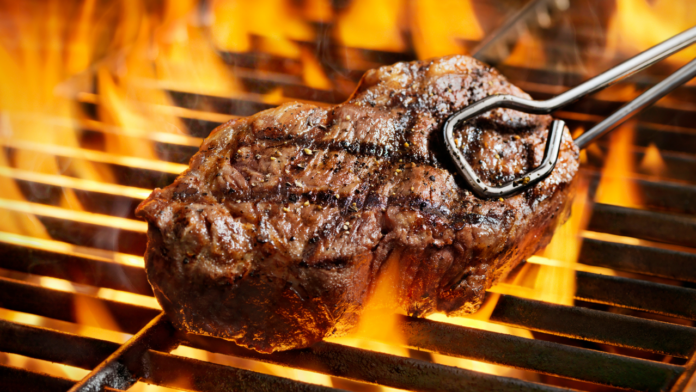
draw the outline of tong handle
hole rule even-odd
[[[642,52],[618,65],[587,81],[557,96],[546,101],[550,111],[543,114],[547,114],[571,103],[587,95],[605,88],[652,65],[673,54],[695,43],[696,43],[696,27],[692,27]]]
[[[674,73],[639,96],[625,105],[589,130],[580,135],[575,141],[577,146],[582,149],[597,139],[625,121],[641,110],[657,101],[679,86],[696,77],[696,59],[694,59]]]

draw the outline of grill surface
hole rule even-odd
[[[299,60],[257,51],[220,53],[243,87],[235,97],[214,96],[150,83],[153,90],[164,90],[172,103],[156,109],[177,119],[188,129],[189,136],[153,131],[135,135],[100,121],[101,100],[98,89],[74,91],[73,97],[88,116],[77,121],[48,116],[29,116],[27,123],[60,124],[80,129],[85,146],[71,148],[7,139],[1,141],[9,157],[28,152],[60,161],[65,172],[86,161],[113,173],[113,182],[106,183],[0,166],[0,176],[16,181],[27,201],[0,199],[0,210],[37,216],[52,240],[13,233],[0,234],[0,308],[75,324],[86,323],[76,310],[77,303],[108,312],[119,331],[134,335],[124,344],[38,326],[0,319],[0,351],[63,364],[91,371],[81,382],[0,364],[0,384],[11,390],[64,391],[74,387],[86,391],[127,389],[137,381],[183,390],[269,390],[315,391],[336,389],[169,353],[180,345],[212,353],[325,374],[358,388],[372,384],[417,391],[554,391],[566,388],[593,390],[683,391],[696,370],[696,288],[696,130],[690,105],[658,105],[639,114],[628,156],[636,165],[624,177],[627,184],[638,189],[643,201],[640,209],[594,202],[576,268],[575,306],[556,305],[511,294],[499,294],[489,322],[533,331],[535,339],[401,316],[399,326],[413,355],[404,357],[325,341],[306,349],[264,355],[218,339],[177,333],[157,309],[105,298],[101,290],[108,289],[153,297],[141,264],[130,262],[145,253],[146,224],[134,220],[133,210],[152,188],[170,184],[209,131],[229,118],[249,115],[276,105],[264,101],[263,94],[279,90],[285,99],[327,104],[343,101],[366,68],[415,58],[413,51],[393,52],[347,47],[325,36],[331,25],[317,23],[317,42],[295,42],[316,54],[337,82],[334,89],[321,89],[304,84]],[[540,100],[547,98],[585,79],[579,72],[530,68],[502,63],[497,66],[512,81]],[[555,114],[572,128],[588,128],[625,102],[594,97],[579,102]],[[537,376],[537,382],[486,374],[431,362],[431,352],[523,370]],[[111,135],[127,136],[131,143],[153,143],[157,159],[100,152],[89,143]],[[599,183],[610,144],[606,137],[587,156],[580,173],[590,185],[591,196]],[[593,42],[596,21],[579,12],[567,12],[558,18],[575,18],[576,41]],[[640,165],[652,144],[660,149],[665,168],[657,175]],[[68,188],[74,193],[85,211],[69,210],[59,204],[61,193]],[[58,278],[75,284],[76,292],[48,288],[41,277]],[[694,102],[696,86],[684,86],[673,94],[679,102]],[[657,80],[654,76],[637,76],[630,83],[647,87]],[[478,8],[483,15],[499,13],[502,8],[487,3]],[[562,34],[546,45],[564,51]],[[505,33],[487,40],[487,47],[510,37]],[[516,25],[529,23],[528,12],[514,20]],[[573,5],[585,9],[598,1],[585,0]],[[558,11],[540,1],[539,6],[556,17]]]

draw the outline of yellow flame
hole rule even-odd
[[[306,85],[318,89],[329,90],[332,86],[330,81],[326,75],[320,63],[316,58],[313,53],[310,52],[308,48],[302,48],[301,53],[303,76],[303,80]]]
[[[301,11],[304,18],[310,20],[317,22],[327,22],[333,20],[333,12],[330,0],[307,0],[303,2],[303,7]]]
[[[640,93],[636,85],[632,83],[627,84],[621,83],[599,91],[594,97],[598,99],[607,100],[623,101],[627,101],[631,100],[636,97]]]
[[[653,1],[643,0],[616,0],[616,14],[611,20],[607,34],[606,52],[610,57],[618,54],[631,55],[655,45],[689,28],[693,27],[696,22],[696,3],[689,1],[657,0]],[[692,47],[684,50],[670,57],[670,61],[678,63],[684,63],[696,57],[696,48]]]
[[[659,150],[654,143],[651,142],[647,148],[639,166],[642,170],[651,174],[658,176],[662,174],[666,171],[666,165],[661,155]]]
[[[609,147],[602,172],[601,180],[597,190],[596,202],[631,207],[641,206],[642,202],[640,195],[640,191],[634,182],[630,180],[631,174],[635,172],[634,167],[632,148],[634,133],[634,123],[630,122],[613,131],[610,136]]]
[[[400,307],[398,302],[400,285],[400,262],[401,250],[395,250],[390,255],[385,264],[371,296],[366,303],[364,312],[362,313],[356,330],[351,332],[349,336],[328,339],[331,341],[348,346],[395,355],[408,358],[409,353],[406,347],[406,340],[402,330],[397,312]],[[384,392],[397,390],[387,387],[375,387]]]
[[[234,52],[243,52],[255,49],[265,52],[289,58],[300,58],[300,46],[294,41],[309,41],[314,39],[314,33],[302,16],[303,12],[294,7],[291,2],[280,0],[258,0],[254,1],[232,0],[219,0],[214,2],[212,8],[216,16],[212,26],[213,36],[220,47],[226,50]],[[330,11],[319,2],[318,7],[311,14],[316,17],[321,18],[330,16]]]
[[[401,27],[399,23],[399,17],[405,5],[405,0],[354,0],[349,7],[338,19],[337,37],[345,46],[378,50],[393,51],[397,52],[405,50],[406,46],[401,34]]]
[[[514,275],[490,289],[491,292],[513,295],[542,301],[571,306],[574,302],[575,288],[575,272],[579,270],[585,270],[607,274],[608,270],[587,266],[578,266],[577,261],[580,250],[581,238],[587,225],[591,211],[588,193],[589,188],[587,179],[580,174],[577,179],[578,183],[569,218],[563,225],[557,228],[551,241],[538,255],[530,257],[525,265]]]
[[[399,260],[401,253],[400,251],[394,251],[386,261],[385,270],[382,271],[374,291],[365,306],[365,311],[361,316],[357,330],[355,333],[355,337],[390,343],[398,345],[404,345],[406,341],[399,326],[399,319],[396,312],[399,307],[398,301],[400,288],[401,266]]]
[[[469,0],[443,0],[439,1],[417,0],[413,3],[412,18],[413,43],[419,58],[423,59],[466,52],[466,46],[460,40],[479,41],[483,36],[483,32],[476,17],[472,4]]]
[[[55,95],[55,88],[66,78],[88,66],[92,55],[93,39],[88,23],[94,8],[93,2],[85,2],[76,6],[77,18],[68,18],[69,13],[58,0],[41,3],[3,4],[3,18],[19,23],[5,23],[0,26],[0,86],[0,136],[3,141],[8,139],[45,142],[58,146],[75,147],[79,145],[75,128],[53,124],[38,124],[30,119],[35,116],[47,114],[60,117],[70,117],[74,111],[74,102]],[[0,152],[0,166],[7,167],[13,166],[25,170],[48,174],[59,174],[63,170],[55,158],[20,149],[15,152],[11,163],[4,151]],[[41,238],[48,237],[40,222],[31,215],[22,215],[12,212],[4,212],[0,224],[0,230],[18,233],[26,233]],[[103,175],[89,162],[75,162],[71,167],[72,175],[83,178],[96,180]],[[2,178],[0,182],[4,198],[18,200],[25,199],[12,179]],[[70,208],[82,209],[73,191],[67,188],[60,196],[59,204]],[[66,31],[72,33],[69,43],[63,39]]]
[[[580,243],[579,239],[587,223],[589,215],[588,186],[585,178],[580,178],[575,199],[571,208],[571,216],[565,224],[557,229],[552,240],[542,253],[544,257],[532,256],[516,275],[509,278],[507,282],[500,283],[490,289],[489,297],[478,312],[468,317],[460,318],[448,318],[440,313],[427,317],[431,320],[519,336],[531,339],[533,336],[530,331],[488,322],[497,302],[500,293],[565,305],[573,305],[575,290],[575,274],[577,270],[587,270],[593,272],[611,273],[610,270],[594,267],[577,265]],[[435,362],[503,376],[511,376],[536,381],[535,375],[530,373],[482,362],[433,354]]]
[[[281,104],[284,100],[284,97],[282,87],[277,87],[268,93],[263,95],[260,100],[265,103],[279,105],[277,104]]]

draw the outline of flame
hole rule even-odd
[[[310,41],[314,39],[314,33],[302,16],[302,12],[292,6],[291,2],[280,0],[259,0],[255,1],[229,0],[219,0],[214,2],[212,8],[215,19],[212,24],[212,34],[218,45],[225,50],[236,52],[242,52],[249,51],[253,48],[265,52],[288,58],[300,58],[300,46],[294,41]],[[319,5],[316,10],[308,12],[315,17],[321,18],[331,15],[326,5]]]
[[[616,0],[616,13],[611,20],[607,34],[606,54],[611,58],[620,54],[625,55],[631,55],[655,45],[693,26],[696,22],[696,3],[688,1],[657,0],[653,1],[643,0]],[[669,61],[679,64],[685,63],[696,57],[696,48],[692,47],[683,50],[669,58]]]
[[[535,37],[526,29],[520,36],[511,54],[505,59],[504,64],[523,67],[529,67],[534,68],[539,66],[539,64],[546,64],[546,55],[543,42]]]
[[[658,176],[662,174],[666,171],[666,165],[661,155],[659,150],[654,143],[651,142],[647,148],[639,166],[643,171],[653,175]]]
[[[407,341],[400,331],[397,313],[393,311],[400,308],[398,300],[401,282],[400,258],[403,251],[395,250],[390,255],[383,266],[379,278],[371,296],[366,303],[364,312],[360,319],[355,337],[377,340],[398,345],[403,345]]]
[[[3,17],[31,23],[4,23],[0,28],[0,81],[0,143],[10,140],[38,141],[58,146],[78,146],[77,136],[73,128],[52,124],[38,124],[30,119],[38,114],[70,117],[73,107],[71,102],[54,96],[54,87],[67,76],[82,69],[87,65],[86,59],[93,53],[89,50],[92,38],[88,33],[85,20],[93,8],[92,2],[87,2],[78,7],[78,20],[69,20],[59,1],[50,1],[40,5],[31,3],[13,4],[3,3]],[[61,169],[55,159],[46,159],[33,151],[16,150],[11,162],[3,150],[0,154],[0,167],[14,166],[24,170],[50,174],[61,173]],[[46,231],[33,215],[5,212],[0,220],[0,230],[13,233],[26,233],[39,238],[48,238]],[[72,167],[73,175],[89,179],[101,178],[100,173],[87,162],[77,162]],[[24,197],[12,179],[1,178],[0,185],[3,189],[3,198],[23,201]],[[81,209],[80,204],[72,191],[68,189],[61,194],[60,205]],[[60,40],[65,30],[74,31],[70,45]],[[66,29],[66,23],[75,23],[76,30]]]
[[[543,257],[563,262],[565,266],[561,268],[547,265],[540,265],[540,269],[536,279],[535,285],[539,292],[537,299],[544,301],[571,306],[574,300],[575,288],[575,267],[580,251],[582,233],[589,221],[590,212],[587,180],[583,177],[579,177],[576,194],[572,204],[569,218],[561,227],[557,228],[551,241],[542,252]]]
[[[420,59],[454,54],[463,52],[466,47],[460,40],[479,41],[483,36],[483,31],[474,12],[473,6],[469,0],[448,0],[438,1],[418,0],[413,3],[412,18],[413,44]]]
[[[394,250],[385,262],[378,281],[370,297],[365,305],[365,309],[361,316],[356,330],[352,331],[348,336],[328,339],[330,341],[357,348],[405,357],[409,357],[409,352],[406,346],[406,339],[402,332],[398,314],[394,311],[401,308],[398,302],[400,286],[400,262],[401,250]],[[375,388],[380,391],[386,392],[398,390],[381,386]],[[333,385],[338,388],[342,385]]]
[[[596,267],[578,266],[577,261],[581,243],[579,239],[588,222],[589,214],[588,184],[584,178],[579,178],[580,182],[577,186],[577,194],[571,207],[571,215],[567,222],[557,229],[549,245],[541,252],[541,256],[532,256],[517,274],[491,288],[489,296],[480,310],[471,316],[450,318],[440,314],[431,315],[427,319],[518,336],[532,339],[533,335],[527,330],[492,323],[488,321],[496,305],[500,293],[565,305],[573,305],[575,290],[575,272],[580,269],[594,272],[611,273],[611,271]],[[465,368],[491,374],[514,377],[537,381],[534,374],[504,367],[472,360],[450,357],[433,353],[434,360],[439,363]]]
[[[281,104],[284,101],[284,97],[282,87],[277,87],[263,96],[262,98],[261,96],[261,101],[265,103],[279,105],[277,104]]]
[[[331,82],[325,73],[321,65],[314,55],[308,48],[301,48],[301,55],[303,75],[303,80],[306,85],[314,88],[328,90],[332,87]]]
[[[631,174],[635,172],[632,149],[634,133],[634,122],[629,122],[610,133],[609,146],[602,172],[602,176],[597,191],[596,202],[631,207],[641,206],[642,202],[640,195],[640,191],[637,187],[634,182],[630,180]]]
[[[328,0],[307,0],[303,2],[304,6],[301,12],[304,18],[316,22],[327,22],[333,20],[333,11],[331,7],[331,2]]]
[[[400,52],[406,49],[406,44],[403,39],[399,19],[401,12],[404,8],[405,0],[354,0],[343,14],[339,16],[337,30],[337,37],[340,42],[349,47],[355,47],[378,50]]]

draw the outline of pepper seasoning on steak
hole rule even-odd
[[[368,71],[349,100],[330,109],[301,103],[290,103],[221,125],[205,140],[186,171],[165,189],[157,189],[138,207],[137,214],[149,222],[146,270],[157,299],[175,326],[189,332],[226,338],[263,353],[305,347],[326,337],[344,334],[356,325],[363,307],[388,263],[399,263],[398,302],[407,315],[422,317],[438,311],[454,316],[474,312],[480,307],[486,291],[514,267],[548,243],[557,225],[567,219],[579,154],[566,128],[558,162],[551,176],[520,195],[504,199],[481,200],[472,194],[457,177],[444,147],[441,134],[444,121],[455,112],[493,93],[529,97],[492,68],[464,55],[431,60],[399,63]],[[457,127],[455,134],[470,164],[489,185],[507,182],[533,169],[541,163],[551,117],[497,109]]]

